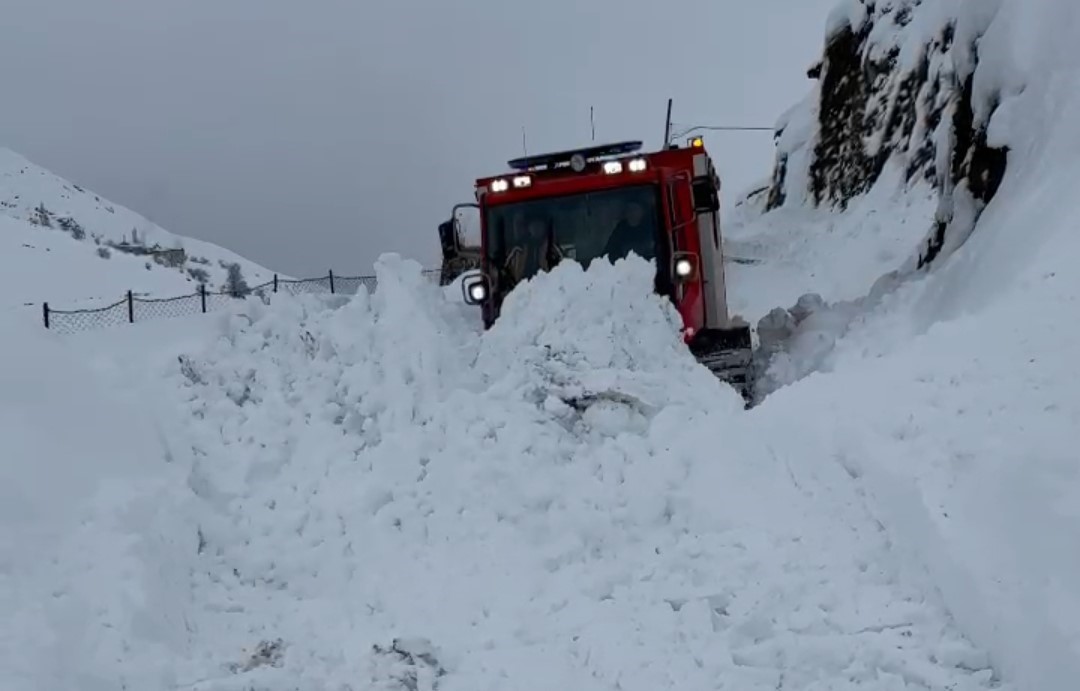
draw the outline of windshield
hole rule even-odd
[[[501,279],[513,284],[553,267],[562,257],[572,259],[587,267],[595,259],[606,256],[612,260],[625,257],[631,252],[663,266],[667,251],[661,230],[657,186],[648,184],[492,206],[487,209],[487,258],[499,272]]]

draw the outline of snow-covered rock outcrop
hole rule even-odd
[[[991,121],[1003,99],[1019,86],[1007,81],[1000,54],[981,47],[980,40],[988,33],[1001,2],[966,2],[962,0],[844,0],[830,16],[822,60],[808,71],[815,83],[810,93],[778,122],[778,154],[765,209],[806,203],[846,208],[854,198],[869,192],[881,180],[888,165],[902,170],[904,186],[930,185],[937,193],[941,202],[921,244],[912,248],[911,268],[920,268],[958,247],[970,233],[978,217],[998,189],[1007,166],[1008,148],[999,138],[989,137]]]
[[[760,297],[750,312],[762,335],[779,339],[779,345],[765,343],[760,368],[767,371],[759,388],[762,395],[823,367],[837,335],[844,332],[855,318],[884,300],[898,286],[949,256],[968,239],[1005,178],[1016,133],[1010,131],[1012,98],[1023,92],[1033,73],[1020,69],[1011,15],[1024,11],[1019,4],[962,0],[842,0],[828,17],[822,58],[807,71],[814,84],[805,97],[780,117],[776,129],[777,151],[771,183],[741,202],[729,236],[741,247],[768,246],[766,253],[790,266],[805,266],[801,292],[771,287],[777,280],[766,270],[735,273],[758,294],[776,299],[770,304]],[[797,363],[780,351],[808,345],[817,353]],[[831,312],[808,320],[798,302]]]

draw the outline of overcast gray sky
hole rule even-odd
[[[836,0],[464,0],[398,0],[383,3],[337,0],[5,0],[0,30],[1,94],[0,143],[174,231],[221,244],[283,274],[367,273],[381,251],[400,251],[433,267],[439,255],[435,228],[456,201],[471,201],[472,179],[503,170],[506,160],[522,153],[521,127],[532,153],[590,143],[589,106],[595,107],[598,141],[634,138],[659,146],[667,97],[675,98],[674,120],[681,123],[770,125],[811,86],[804,72],[821,51],[826,14]],[[706,136],[725,182],[725,199],[770,172],[772,141],[768,133],[719,133]]]

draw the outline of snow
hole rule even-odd
[[[130,289],[137,295],[168,297],[197,293],[198,281],[187,270],[202,269],[211,288],[224,284],[228,264],[238,263],[249,286],[272,280],[274,273],[218,245],[172,234],[134,212],[44,170],[9,149],[0,147],[0,255],[5,256],[4,271],[0,273],[0,293],[3,307],[40,307],[41,301],[49,301],[54,309],[76,309],[105,306],[119,301]],[[184,248],[188,258],[182,267],[167,267],[149,257],[127,253],[110,246],[124,242],[166,249]],[[49,227],[31,223],[40,204],[50,214]],[[61,219],[73,219],[82,231],[81,241],[61,226]]]
[[[54,309],[76,309],[108,305],[122,299],[130,288],[137,294],[164,296],[194,293],[197,289],[196,283],[187,283],[183,276],[156,265],[157,270],[146,270],[147,258],[116,252],[106,261],[96,254],[97,247],[92,243],[78,241],[59,231],[40,228],[13,218],[0,216],[0,250],[5,258],[4,271],[0,272],[0,293],[3,297],[2,307],[40,314],[40,302],[49,302]]]
[[[853,301],[863,297],[879,278],[908,266],[933,220],[937,205],[936,194],[925,184],[910,186],[904,182],[902,170],[889,164],[876,186],[869,193],[852,201],[845,214],[828,209],[809,209],[795,201],[763,215],[753,205],[739,205],[724,222],[725,254],[743,261],[730,263],[726,268],[732,289],[728,291],[731,310],[753,323],[777,306],[790,307],[804,294],[816,293],[829,302]]]
[[[1073,191],[1080,182],[1077,10],[1065,2],[971,4],[955,1],[947,9],[967,26],[985,26],[976,91],[983,104],[1001,87],[1005,104],[991,119],[993,139],[1011,147],[1005,181],[971,233],[926,274],[910,269],[938,205],[930,189],[903,184],[896,166],[842,212],[808,208],[797,193],[774,212],[739,204],[725,223],[729,265],[732,311],[794,330],[769,370],[771,394],[753,410],[694,362],[681,343],[672,306],[651,294],[650,267],[637,259],[583,270],[568,263],[521,286],[492,330],[481,330],[476,309],[460,305],[460,282],[440,289],[412,261],[391,255],[379,259],[377,289],[350,297],[307,295],[238,301],[217,313],[59,338],[16,309],[0,312],[6,356],[0,363],[0,494],[0,669],[11,689],[355,689],[476,690],[553,689],[1073,689],[1080,674],[1080,471],[1074,438],[1080,425],[1077,240]],[[112,276],[82,262],[94,246],[6,218],[0,228],[14,242],[45,232],[56,265],[110,290]],[[791,151],[806,151],[814,120],[798,107],[785,116]],[[927,37],[943,5],[923,2],[905,29]],[[794,162],[788,192],[799,192]]]
[[[1080,179],[1080,140],[1075,131],[1078,56],[1069,39],[1080,26],[1077,10],[1068,3],[1024,4],[1005,2],[974,6],[959,18],[958,33],[985,26],[975,78],[976,116],[983,118],[997,88],[1003,103],[990,120],[992,140],[1011,149],[1005,181],[971,234],[929,276],[887,272],[864,297],[833,287],[833,277],[803,283],[825,295],[828,304],[804,320],[770,373],[780,387],[755,413],[792,419],[831,430],[838,457],[848,459],[865,484],[881,522],[974,642],[987,652],[1002,674],[1024,688],[1069,689],[1080,675],[1080,562],[1073,556],[1080,529],[1075,508],[1080,497],[1080,469],[1073,441],[1080,416],[1076,360],[1078,334],[1073,322],[1080,285],[1075,267],[1074,190]],[[786,242],[769,243],[777,220],[747,222],[743,236],[761,241],[763,255]],[[874,213],[889,219],[919,218],[902,205],[873,202]],[[842,216],[849,227],[860,227],[877,188]],[[783,280],[778,269],[764,265],[740,267],[744,274],[762,276],[753,285]],[[873,264],[869,255],[847,245],[849,266]],[[833,269],[846,278],[848,268]]]
[[[840,0],[828,14],[825,25],[825,32],[826,40],[830,40],[838,33],[845,30],[858,31],[868,18],[866,6],[862,0]]]
[[[853,478],[828,455],[833,441],[809,429],[782,435],[783,419],[745,415],[738,394],[705,374],[681,346],[672,307],[651,294],[651,267],[639,259],[585,272],[571,264],[532,281],[504,305],[507,318],[486,334],[421,275],[419,264],[385,256],[378,266],[378,289],[345,302],[306,295],[265,305],[256,299],[210,318],[216,330],[200,347],[157,345],[126,378],[143,396],[156,391],[174,461],[187,469],[196,504],[190,511],[203,549],[190,555],[190,597],[183,604],[190,655],[172,654],[170,675],[188,688],[390,688],[395,655],[377,652],[398,638],[432,648],[434,663],[398,661],[403,672],[439,678],[439,689],[486,689],[707,687],[721,677],[737,688],[901,688],[903,682],[971,689],[991,687],[984,653],[966,643],[939,606],[905,581]],[[261,643],[267,664],[247,665]],[[589,401],[581,412],[566,400]]]
[[[779,390],[762,405],[761,414],[781,416],[828,410],[823,420],[812,416],[805,424],[829,425],[839,442],[838,453],[854,459],[873,494],[884,525],[926,571],[959,622],[977,644],[993,652],[1000,669],[1029,688],[1066,689],[1076,677],[1080,633],[1075,616],[1080,597],[1075,585],[1080,568],[1072,547],[1080,536],[1076,507],[1080,486],[1074,440],[1080,410],[1075,392],[1080,380],[1073,355],[1080,340],[1064,315],[1075,309],[1078,284],[1066,254],[1046,255],[1038,276],[979,313],[927,324],[927,315],[950,306],[942,300],[951,270],[900,291],[880,314],[865,317],[835,347],[829,376],[813,375],[800,386]],[[977,234],[957,257],[984,238]]]
[[[0,437],[5,441],[0,470],[0,651],[5,689],[57,688],[114,689],[116,661],[130,655],[141,661],[131,681],[141,688],[162,688],[154,674],[155,658],[165,661],[171,640],[155,638],[179,631],[182,624],[173,618],[177,594],[171,590],[171,562],[191,547],[182,543],[191,535],[168,513],[180,496],[175,489],[184,476],[165,467],[165,455],[146,408],[117,393],[80,363],[68,346],[15,314],[0,315],[4,336],[4,358],[0,360]]]
[[[784,160],[787,173],[783,182],[783,192],[788,203],[795,204],[803,204],[809,201],[809,169],[810,157],[817,138],[816,126],[818,115],[819,91],[816,87],[798,103],[781,115],[774,126],[774,131],[778,133],[776,137],[776,156]],[[740,209],[744,204],[736,204],[736,209]]]

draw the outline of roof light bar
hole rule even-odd
[[[518,158],[508,161],[509,167],[515,170],[524,171],[539,167],[553,168],[559,165],[570,165],[572,159],[588,161],[603,157],[632,154],[640,150],[643,145],[643,141],[623,141],[578,149],[561,151]]]

